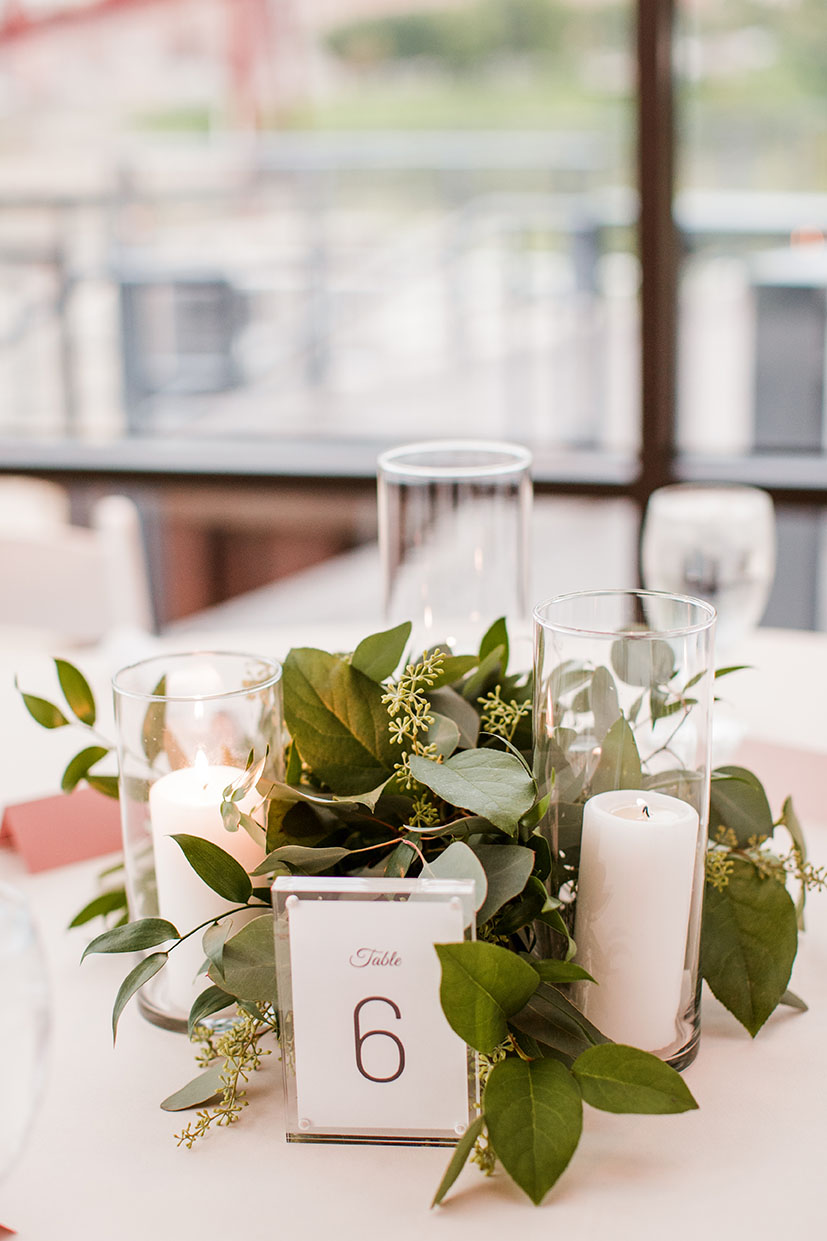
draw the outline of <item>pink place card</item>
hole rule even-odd
[[[118,801],[89,788],[81,788],[69,793],[48,797],[6,807],[0,827],[0,843],[8,844],[19,853],[29,871],[36,872],[119,851],[122,844]]]
[[[777,817],[787,796],[791,796],[796,813],[805,827],[810,823],[827,825],[827,753],[811,750],[801,750],[771,742],[747,738],[740,746],[734,762],[753,772],[763,784],[769,800],[773,816]]]

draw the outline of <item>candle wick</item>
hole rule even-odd
[[[644,803],[642,807],[642,812],[648,819],[650,816],[650,814],[648,805]]]

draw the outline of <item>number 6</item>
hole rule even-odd
[[[353,1016],[356,1060],[357,1067],[360,1074],[370,1081],[378,1083],[389,1083],[400,1077],[405,1068],[405,1054],[404,1047],[400,1039],[394,1034],[385,1030],[371,1030],[362,1035],[360,1025],[360,1017],[361,1009],[370,1002],[380,1002],[388,1004],[393,1010],[396,1018],[401,1020],[401,1013],[397,1005],[386,997],[372,996],[364,999],[355,1007]],[[392,1075],[385,1077],[377,1077],[368,1072],[364,1066],[362,1059],[362,1047],[369,1037],[383,1036],[393,1041],[397,1047],[399,1059],[398,1067]]]

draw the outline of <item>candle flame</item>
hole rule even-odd
[[[209,761],[206,754],[200,747],[196,752],[193,764],[193,768],[201,774],[205,773],[209,765]]]

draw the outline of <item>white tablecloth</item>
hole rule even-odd
[[[203,1241],[216,1238],[357,1237],[499,1239],[517,1231],[530,1238],[696,1241],[699,1236],[768,1239],[783,1234],[817,1237],[823,1233],[822,1181],[827,1149],[827,894],[813,896],[791,986],[811,1005],[808,1014],[779,1010],[754,1041],[706,994],[700,1055],[685,1075],[701,1109],[675,1117],[614,1116],[587,1108],[584,1134],[573,1161],[542,1207],[536,1210],[500,1171],[489,1181],[467,1166],[443,1208],[429,1213],[429,1203],[450,1154],[444,1149],[285,1144],[279,1066],[275,1054],[250,1085],[251,1106],[236,1127],[214,1132],[191,1151],[177,1147],[173,1136],[189,1117],[161,1112],[157,1103],[197,1072],[186,1038],[157,1029],[141,1018],[133,1002],[122,1017],[116,1050],[111,1046],[110,1017],[113,998],[125,971],[125,958],[93,957],[78,967],[86,933],[64,929],[74,912],[91,896],[100,861],[26,876],[17,855],[1,849],[0,876],[18,882],[31,904],[48,957],[54,1016],[47,1086],[27,1148],[0,1193],[0,1222],[17,1229],[22,1241]],[[827,682],[827,640],[825,636],[761,631],[744,652],[757,669],[720,683],[753,736],[789,745],[827,751],[822,695]],[[8,651],[0,655],[0,736],[2,740],[0,802],[52,792],[72,745],[59,734],[45,735],[14,702],[11,678],[17,666],[33,690],[43,665]],[[297,627],[294,632],[199,634],[199,645],[217,635],[222,646],[282,653],[292,644],[325,644],[325,633]],[[827,862],[827,809],[806,823],[814,859]],[[98,685],[106,682],[106,656],[78,657]]]

